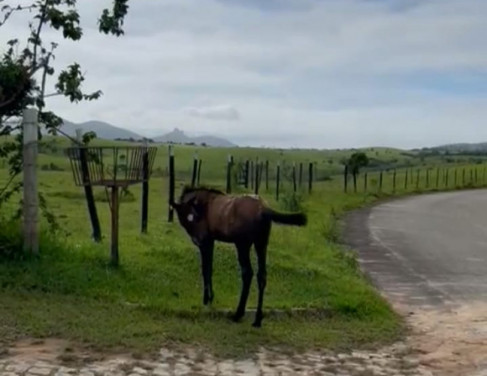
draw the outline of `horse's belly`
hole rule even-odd
[[[214,232],[215,239],[223,242],[232,243],[239,241],[246,240],[253,241],[253,235],[255,232],[254,228],[248,224],[244,225],[245,224],[235,224],[229,225],[224,227],[220,230]]]

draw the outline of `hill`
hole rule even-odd
[[[85,132],[92,131],[96,133],[98,138],[105,139],[115,140],[116,139],[143,139],[143,136],[132,131],[121,128],[115,126],[104,122],[98,121],[89,121],[81,123],[75,123],[65,120],[61,130],[74,138],[76,134],[76,129],[81,128]]]
[[[443,145],[438,146],[430,148],[423,148],[422,151],[425,152],[433,152],[454,154],[471,153],[487,153],[487,142],[483,142],[481,143],[459,143]]]
[[[181,129],[175,128],[174,130],[164,135],[157,137],[153,138],[154,141],[158,143],[167,143],[190,144],[192,143],[197,145],[206,144],[207,146],[220,147],[235,147],[236,145],[225,139],[214,136],[209,135],[193,137],[186,135]]]

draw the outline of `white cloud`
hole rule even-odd
[[[86,90],[102,89],[104,95],[99,101],[74,105],[61,98],[50,98],[48,104],[63,116],[74,121],[98,119],[154,136],[177,126],[189,132],[218,133],[234,140],[257,145],[339,147],[381,144],[408,147],[455,141],[477,141],[487,137],[480,124],[486,116],[487,86],[487,41],[484,36],[487,19],[487,2],[475,0],[428,0],[407,2],[396,0],[387,1],[363,0],[298,0],[274,1],[266,8],[260,1],[173,0],[132,0],[126,24],[126,36],[119,38],[102,36],[96,32],[96,16],[111,1],[79,2],[85,31],[82,41],[75,43],[61,40],[56,62],[58,69],[73,61],[80,62],[86,74]],[[0,42],[27,31],[25,19],[17,17],[1,29]]]

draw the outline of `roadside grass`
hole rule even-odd
[[[314,348],[345,349],[391,343],[405,333],[401,319],[367,281],[360,271],[353,253],[339,245],[339,219],[346,211],[366,205],[391,195],[390,174],[385,177],[382,192],[377,191],[377,177],[370,176],[372,193],[344,194],[341,176],[336,176],[331,181],[315,182],[311,196],[303,192],[299,203],[309,215],[309,224],[306,228],[273,227],[268,253],[268,283],[264,303],[266,316],[260,331],[251,327],[254,312],[248,312],[243,323],[235,324],[228,320],[225,313],[235,309],[240,293],[240,276],[235,250],[229,245],[217,244],[214,263],[215,300],[211,308],[203,308],[200,272],[199,255],[177,222],[167,223],[167,180],[159,177],[152,179],[150,184],[149,231],[147,235],[140,235],[140,186],[130,186],[131,198],[122,203],[120,217],[120,268],[114,269],[108,265],[110,216],[104,190],[96,187],[97,207],[104,235],[102,244],[94,244],[90,239],[91,232],[81,188],[74,186],[70,170],[39,172],[40,189],[68,235],[58,234],[55,238],[43,231],[40,257],[0,260],[0,341],[10,342],[23,337],[60,337],[80,342],[98,349],[128,349],[136,353],[156,351],[163,345],[198,345],[220,356],[239,356],[249,354],[262,346],[286,348],[296,351]],[[285,209],[290,193],[290,184],[284,180],[281,190],[281,200],[276,203],[272,190],[261,192],[273,207]],[[202,183],[224,188],[220,166],[213,166],[209,162],[205,167],[219,173],[207,174]],[[11,227],[2,222],[0,234],[19,247],[19,226]],[[62,155],[43,156],[45,162],[67,167]],[[249,310],[256,307],[256,284],[254,279],[248,302]],[[9,214],[20,197],[14,197],[11,203],[1,208]],[[397,187],[396,196],[416,190],[411,185],[408,190]],[[7,179],[6,170],[0,170],[0,185]],[[219,158],[224,161],[223,152],[219,151]],[[192,155],[187,152],[188,166]],[[165,166],[162,159],[155,165]],[[425,176],[420,176],[423,188]],[[178,192],[183,181],[177,183]]]
[[[240,293],[240,274],[235,250],[230,245],[218,244],[215,251],[214,270],[215,300],[211,308],[203,307],[199,259],[199,255],[177,222],[167,223],[167,183],[164,179],[154,178],[150,184],[149,234],[140,235],[140,186],[129,188],[136,200],[122,203],[120,217],[120,266],[117,270],[108,265],[109,241],[109,211],[107,202],[99,202],[97,207],[105,237],[101,244],[92,244],[85,202],[78,197],[79,188],[74,186],[68,172],[40,171],[39,176],[41,189],[47,196],[50,208],[58,215],[61,226],[71,235],[54,237],[43,232],[40,257],[17,260],[1,260],[0,265],[0,336],[4,341],[26,336],[67,338],[102,348],[128,348],[136,352],[152,351],[165,344],[198,344],[219,355],[242,355],[264,346],[289,347],[296,350],[315,347],[344,348],[363,346],[391,341],[401,334],[401,322],[385,301],[366,282],[356,265],[347,261],[340,246],[327,238],[333,218],[328,215],[332,207],[340,212],[341,208],[352,207],[362,201],[363,197],[335,194],[326,200],[330,187],[317,185],[315,194],[306,197],[302,203],[309,216],[309,224],[306,228],[273,227],[268,253],[268,283],[264,304],[267,314],[261,331],[251,328],[253,312],[248,312],[243,323],[235,324],[228,320],[225,313],[235,309]],[[257,297],[255,279],[248,302],[249,310],[255,309]],[[265,197],[274,207],[282,208],[270,194]],[[295,308],[309,309],[309,313],[295,312]],[[10,234],[21,230],[4,227]]]

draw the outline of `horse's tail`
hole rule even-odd
[[[270,208],[265,208],[265,215],[267,216],[274,222],[281,224],[297,226],[305,226],[307,223],[307,218],[306,214],[302,213],[281,213]]]

